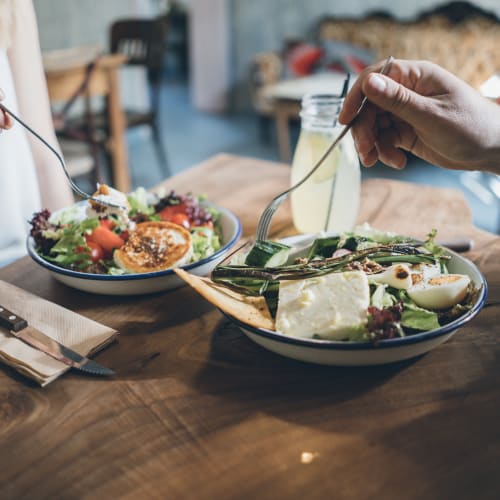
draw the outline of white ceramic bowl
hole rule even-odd
[[[399,361],[415,357],[427,352],[448,340],[459,328],[468,322],[478,314],[484,305],[487,294],[487,282],[479,270],[471,261],[456,253],[448,250],[451,259],[448,264],[449,273],[467,274],[480,291],[473,307],[462,316],[440,328],[400,338],[379,341],[376,346],[369,342],[355,342],[307,339],[288,336],[270,330],[255,328],[241,322],[236,318],[226,315],[230,320],[236,323],[248,338],[267,349],[281,355],[298,360],[313,363],[327,365],[350,366],[377,365]],[[301,241],[309,236],[297,236],[282,240],[291,245],[300,245]]]
[[[28,253],[36,263],[49,270],[55,279],[69,286],[86,292],[109,295],[135,295],[152,293],[177,288],[185,284],[171,269],[157,272],[120,275],[108,275],[92,274],[70,270],[58,266],[40,257],[36,251],[33,238],[28,237],[27,244]],[[241,223],[234,213],[227,209],[208,202],[203,202],[202,206],[215,207],[221,214],[220,222],[222,231],[222,247],[212,255],[199,261],[181,267],[191,273],[201,276],[209,274],[212,270],[224,257],[227,252],[234,246],[241,236]]]

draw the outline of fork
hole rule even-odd
[[[71,177],[68,171],[65,163],[62,157],[54,147],[53,147],[42,137],[21,119],[0,102],[0,109],[8,114],[46,146],[57,158],[61,165],[72,190],[84,199],[91,200],[97,204],[119,209],[126,210],[123,206],[106,200],[100,199],[88,194],[78,187]]]
[[[271,220],[278,208],[289,195],[293,191],[306,182],[322,164],[324,161],[352,127],[357,118],[365,107],[367,100],[365,95],[353,119],[346,125],[306,176],[305,176],[298,182],[285,191],[276,196],[271,201],[262,213],[258,223],[255,240],[258,241],[267,239]],[[390,55],[386,61],[380,73],[386,75],[394,58]]]

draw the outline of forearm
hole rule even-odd
[[[53,126],[39,43],[35,14],[31,0],[16,0],[16,13],[15,17],[12,43],[8,54],[14,78],[20,113],[33,128],[58,150],[59,148]],[[29,134],[29,140],[37,171],[41,197],[43,207],[53,210],[72,203],[73,199],[69,186],[56,157],[38,140]]]

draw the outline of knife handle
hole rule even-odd
[[[4,307],[0,305],[0,326],[7,328],[12,331],[17,332],[27,327],[28,325],[26,320],[18,316]]]

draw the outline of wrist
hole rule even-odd
[[[500,105],[491,101],[487,101],[487,110],[484,114],[484,121],[487,125],[486,133],[484,133],[484,138],[483,149],[480,153],[479,163],[481,169],[500,175]]]

